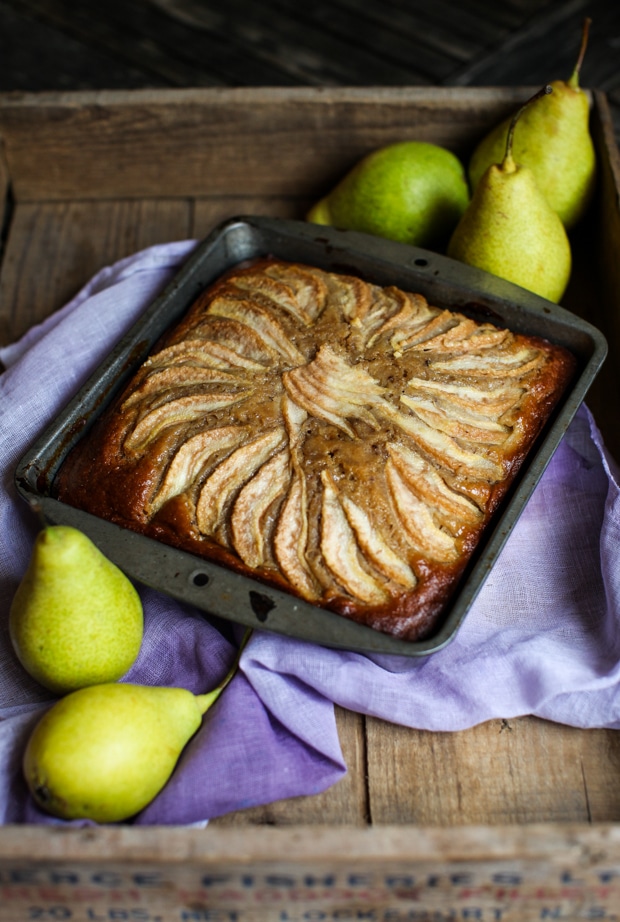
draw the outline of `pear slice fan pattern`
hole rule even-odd
[[[146,361],[101,430],[99,456],[111,458],[109,479],[126,484],[90,490],[90,510],[226,563],[306,599],[388,632],[411,638],[424,632],[446,602],[482,531],[567,380],[571,365],[566,353],[541,341],[432,306],[420,295],[297,264],[266,260],[229,274],[201,295],[186,317]],[[70,462],[61,476],[61,498],[74,502],[78,467]]]

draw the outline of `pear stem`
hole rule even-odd
[[[588,16],[584,19],[581,42],[578,58],[573,72],[568,82],[569,86],[575,89],[579,87],[579,78],[582,65],[587,47],[589,35],[589,30],[592,20]]]
[[[516,125],[524,110],[532,103],[543,96],[553,92],[553,88],[549,85],[545,85],[524,103],[514,114],[510,123],[507,135],[504,159],[501,168],[508,172],[514,172],[515,168],[515,164],[512,155],[513,138]]]
[[[225,677],[214,689],[207,693],[195,696],[200,712],[203,716],[207,711],[219,697],[230,682],[236,673],[242,653],[246,646],[253,632],[253,628],[247,628],[232,665]]]

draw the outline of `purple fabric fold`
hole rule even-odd
[[[170,781],[157,798],[132,822],[140,824],[196,824],[231,811],[324,790],[345,774],[334,715],[334,704],[403,725],[438,731],[460,730],[488,720],[529,714],[580,727],[620,727],[620,477],[588,409],[582,407],[564,438],[455,639],[446,648],[419,660],[336,651],[264,632],[255,632],[243,655],[240,672],[205,717],[199,731],[186,748]],[[29,797],[21,773],[21,755],[30,729],[54,698],[27,676],[12,651],[7,628],[9,605],[27,564],[38,523],[14,491],[13,472],[22,454],[193,251],[194,240],[150,248],[101,271],[68,305],[0,354],[7,370],[0,378],[0,424],[4,436],[0,453],[0,822],[59,823],[39,811]],[[140,656],[124,680],[148,684],[178,685],[199,693],[210,690],[223,677],[234,657],[237,633],[161,593],[140,586],[145,612],[145,637]]]

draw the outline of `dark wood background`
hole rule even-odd
[[[62,0],[0,0],[0,91],[28,91],[210,86],[277,86],[536,85],[569,76],[575,62],[584,17],[592,17],[589,47],[582,71],[582,85],[605,90],[612,108],[617,138],[620,134],[620,0],[309,0]]]

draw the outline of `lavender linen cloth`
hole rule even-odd
[[[257,631],[243,655],[241,671],[206,717],[165,789],[134,821],[146,824],[192,824],[234,810],[291,796],[316,793],[330,786],[345,773],[334,717],[333,703],[408,726],[441,731],[462,729],[493,718],[530,714],[580,727],[620,727],[620,477],[585,406],[568,431],[455,640],[443,650],[418,661],[335,651]],[[21,455],[193,250],[193,240],[151,248],[101,271],[69,304],[0,355],[8,370],[0,378],[0,471],[0,822],[51,822],[31,802],[21,777],[20,760],[28,731],[53,699],[26,675],[13,654],[7,632],[8,607],[28,561],[37,523],[16,495],[11,477]],[[150,589],[140,588],[145,608],[145,637],[140,656],[124,680],[152,684],[177,684],[199,693],[213,687],[226,671],[235,651],[226,638],[198,612]]]

